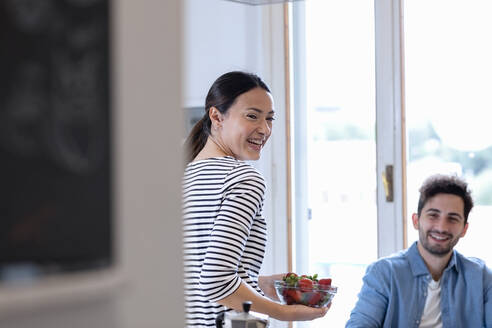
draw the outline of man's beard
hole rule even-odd
[[[427,233],[420,228],[419,231],[419,238],[422,245],[424,249],[425,249],[431,254],[441,257],[445,256],[450,253],[459,240],[461,238],[459,237],[454,238],[453,234],[445,233],[451,239],[448,239],[446,244],[440,245],[436,244],[432,245],[429,241],[431,231],[432,232],[438,232],[434,230],[428,230]]]

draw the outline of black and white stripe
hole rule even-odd
[[[228,309],[214,302],[230,295],[239,287],[241,280],[250,285],[263,295],[258,286],[258,276],[264,255],[266,240],[266,222],[262,216],[262,212],[265,190],[265,182],[260,173],[249,164],[227,156],[207,159],[189,163],[183,176],[183,209],[185,294],[187,327],[215,327],[215,316]]]

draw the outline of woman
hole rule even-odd
[[[266,223],[262,215],[265,187],[263,176],[244,160],[259,160],[261,151],[271,134],[274,117],[273,100],[267,85],[257,75],[241,72],[231,72],[223,75],[214,82],[207,96],[204,116],[194,127],[186,140],[187,162],[183,180],[184,245],[185,261],[185,292],[187,325],[195,327],[214,326],[216,317],[221,313],[233,309],[240,311],[244,301],[252,301],[252,311],[266,314],[273,318],[286,321],[311,320],[326,315],[327,308],[316,309],[301,305],[283,305],[272,300],[278,300],[273,285],[274,279],[280,279],[281,275],[259,276],[266,243]]]

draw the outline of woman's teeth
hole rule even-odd
[[[255,140],[249,139],[248,142],[258,145],[262,145],[263,141],[262,143],[262,140]]]

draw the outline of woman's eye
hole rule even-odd
[[[252,114],[248,114],[247,117],[252,119],[256,119],[258,117],[256,115]]]
[[[273,117],[268,117],[267,120],[269,121],[273,121],[276,119]]]

